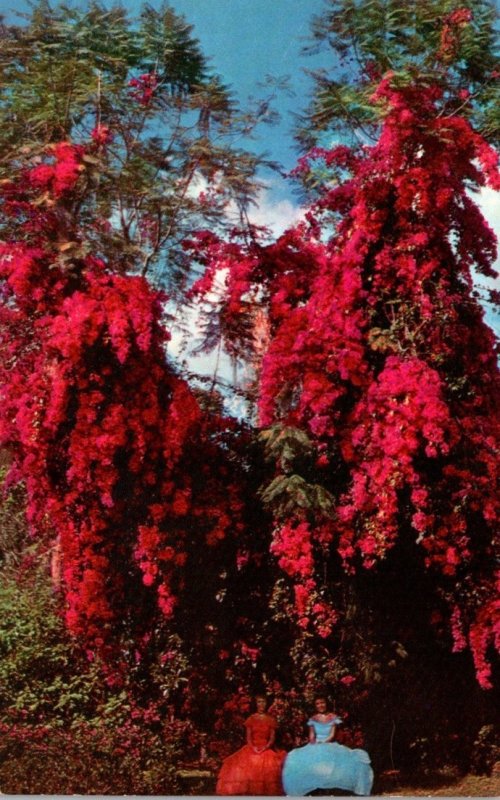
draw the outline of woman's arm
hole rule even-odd
[[[309,726],[309,743],[313,744],[316,743],[316,735],[314,727],[311,723]]]
[[[262,747],[258,748],[254,748],[255,752],[261,753],[270,748],[271,748],[275,741],[275,730],[271,729],[268,741]]]
[[[336,725],[333,721],[328,737],[324,740],[327,744],[329,742],[333,742],[335,738],[336,730]]]
[[[275,731],[273,728],[270,730],[269,737],[267,741],[264,745],[259,747],[254,744],[252,734],[252,730],[251,726],[247,726],[246,740],[248,745],[250,745],[255,753],[258,754],[262,753],[273,745],[275,741]]]
[[[266,743],[261,747],[256,749],[256,752],[261,753],[270,748],[271,748],[275,741],[275,728],[271,727],[269,733],[269,737]]]
[[[247,728],[247,744],[252,748],[253,752],[257,754],[261,752],[261,748],[260,748],[256,746],[255,745],[253,741],[253,734],[252,727],[249,725]]]
[[[252,731],[250,726],[246,726],[246,740],[247,744],[253,747],[252,735]]]

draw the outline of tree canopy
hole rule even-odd
[[[123,271],[146,274],[173,292],[185,281],[190,266],[183,256],[182,240],[193,227],[205,225],[222,231],[228,224],[227,207],[232,204],[235,224],[256,190],[255,170],[259,159],[235,144],[243,129],[249,136],[259,117],[238,109],[230,91],[209,67],[189,24],[167,4],[158,9],[145,5],[138,20],[130,20],[123,7],[91,3],[86,10],[52,5],[42,0],[23,25],[2,25],[0,47],[0,176],[10,179],[14,171],[42,159],[46,146],[71,139],[75,144],[94,138],[95,150],[86,154],[86,191],[81,194],[79,252],[84,250],[115,261]],[[8,220],[2,219],[1,235],[5,238],[13,229]],[[67,262],[75,253],[70,246],[63,255]]]
[[[82,733],[87,755],[99,714],[113,730],[113,749],[154,794],[174,786],[175,777],[150,766],[148,749],[170,762],[181,745],[189,752],[207,732],[214,766],[232,746],[254,691],[271,691],[285,746],[293,746],[314,691],[334,688],[338,712],[351,714],[345,742],[369,747],[378,766],[391,766],[396,725],[401,759],[410,769],[422,738],[437,736],[436,755],[470,722],[470,732],[449,758],[464,757],[490,714],[485,700],[476,721],[454,701],[456,691],[483,698],[494,685],[498,624],[495,522],[498,516],[498,347],[473,286],[472,273],[495,277],[496,240],[473,197],[484,185],[499,190],[493,42],[494,12],[490,4],[362,2],[331,2],[312,32],[350,65],[318,76],[294,178],[312,192],[302,220],[272,242],[247,223],[246,208],[257,188],[258,159],[237,146],[234,138],[251,133],[260,116],[239,111],[221,79],[211,72],[189,25],[169,7],[147,7],[131,22],[122,7],[93,4],[83,11],[41,2],[22,26],[2,26],[0,70],[0,445],[6,466],[5,487],[17,516],[1,538],[2,604],[19,603],[20,619],[9,613],[0,625],[4,676],[20,668],[19,704],[10,691],[0,692],[0,725],[13,749],[26,738],[35,743],[46,733],[74,747],[72,730]],[[170,353],[166,286],[181,308],[201,300],[208,309],[208,347],[221,340],[229,353],[250,363],[257,414],[254,423],[229,418],[216,391],[195,389]],[[32,697],[33,663],[47,665],[49,680]],[[25,595],[32,580],[42,584],[31,617]],[[47,722],[47,696],[60,694],[56,714]],[[68,660],[78,666],[78,681],[67,674]],[[20,509],[26,510],[28,534],[20,522]]]
[[[409,84],[417,77],[444,89],[436,106],[436,112],[446,115],[460,114],[471,121],[476,129],[493,143],[498,143],[500,121],[499,117],[498,52],[498,8],[489,0],[472,0],[464,4],[458,0],[410,0],[404,3],[397,0],[327,0],[324,11],[313,19],[311,41],[307,49],[328,48],[332,54],[332,68],[314,72],[315,86],[311,103],[298,130],[298,138],[308,147],[316,143],[330,131],[343,138],[348,134],[371,140],[376,137],[383,114],[383,106],[369,102],[374,89],[384,74],[391,69],[399,85]]]

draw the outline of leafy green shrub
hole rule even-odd
[[[0,787],[3,792],[17,794],[45,793],[50,794],[169,794],[178,791],[176,768],[182,754],[197,746],[196,735],[188,722],[172,719],[167,705],[185,670],[179,641],[174,635],[163,641],[163,652],[152,652],[150,665],[141,664],[124,649],[120,663],[104,665],[92,652],[84,650],[66,631],[60,611],[60,597],[50,578],[49,555],[30,541],[21,525],[2,530],[0,580]],[[21,501],[9,495],[0,507],[0,523],[9,514],[15,514]],[[131,663],[125,663],[125,654]]]
[[[165,722],[165,705],[151,697],[134,697],[134,670],[121,675],[107,672],[97,660],[89,660],[68,637],[57,614],[57,601],[51,594],[49,583],[38,570],[39,580],[3,577],[0,594],[0,786],[3,792],[18,794],[42,793],[67,794],[170,794],[177,789],[175,770],[181,749],[185,750],[190,724],[179,721]],[[156,691],[155,680],[168,692],[169,674],[152,678],[151,695]]]
[[[179,792],[174,768],[179,744],[166,738],[162,731],[154,732],[143,724],[130,721],[121,727],[99,724],[95,726],[81,722],[68,729],[56,729],[46,726],[1,725],[2,741],[0,748],[0,784],[4,792],[12,794],[169,794]]]

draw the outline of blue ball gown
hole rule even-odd
[[[306,723],[314,729],[316,741],[290,751],[284,762],[282,780],[285,793],[289,796],[303,796],[314,790],[323,789],[341,789],[357,795],[370,795],[373,781],[373,774],[368,753],[361,749],[353,749],[334,742],[326,742],[333,726],[341,721],[336,716],[333,720],[324,723],[311,719]]]

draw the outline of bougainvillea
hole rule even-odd
[[[498,512],[498,396],[500,388],[495,339],[473,289],[471,270],[492,278],[497,242],[468,190],[485,185],[500,189],[496,154],[463,117],[437,110],[442,89],[417,77],[410,83],[388,73],[371,99],[386,110],[379,142],[353,152],[344,146],[328,149],[316,148],[299,162],[298,173],[321,159],[330,176],[305,220],[269,247],[238,250],[236,243],[207,242],[208,266],[205,283],[221,270],[228,288],[220,308],[223,333],[233,341],[244,340],[254,317],[253,305],[265,303],[268,317],[268,343],[258,378],[260,426],[270,429],[278,474],[263,496],[276,513],[273,552],[295,587],[295,611],[300,625],[328,637],[336,619],[336,599],[325,577],[327,565],[352,573],[384,561],[400,538],[414,538],[424,565],[439,578],[442,593],[448,600],[455,632],[460,608],[463,632],[459,641],[471,648],[481,687],[490,687],[488,649],[498,635],[498,607],[494,605],[494,525]],[[450,20],[450,25],[468,24],[465,16]],[[276,430],[281,431],[282,447],[277,446]],[[293,452],[293,430],[298,434]]]
[[[33,534],[55,547],[54,576],[61,581],[69,630],[101,647],[111,639],[109,635],[129,627],[128,634],[136,636],[139,650],[151,619],[151,600],[154,596],[164,619],[173,615],[179,593],[185,589],[185,565],[193,548],[208,551],[218,548],[230,529],[236,540],[241,529],[241,503],[236,480],[230,473],[227,455],[218,443],[230,424],[218,414],[203,412],[193,393],[168,362],[166,352],[169,337],[162,320],[164,296],[150,287],[144,277],[123,274],[87,251],[75,212],[85,187],[86,156],[93,148],[105,146],[111,135],[101,128],[87,147],[66,142],[48,147],[45,154],[2,187],[1,211],[15,223],[17,238],[0,244],[1,312],[1,444],[13,455],[9,481],[24,480],[27,491],[27,513]]]
[[[444,114],[458,113],[466,117],[493,144],[498,145],[499,125],[497,112],[500,88],[497,80],[498,68],[497,5],[493,0],[407,0],[403,3],[386,0],[369,3],[364,0],[325,0],[324,6],[312,22],[311,29],[315,52],[322,52],[326,57],[321,69],[311,70],[314,86],[309,104],[298,120],[296,135],[306,149],[330,140],[332,134],[340,137],[342,142],[377,139],[381,120],[380,109],[370,102],[371,95],[386,72],[391,69],[404,81],[412,82],[415,75],[425,75],[427,80],[444,86],[445,90],[439,105]]]
[[[133,78],[129,81],[129,85],[131,88],[131,97],[143,106],[148,106],[152,100],[154,92],[158,84],[158,78],[154,72],[140,75],[138,78]]]

